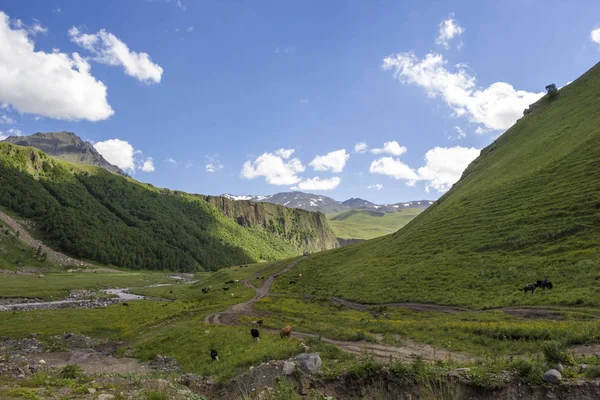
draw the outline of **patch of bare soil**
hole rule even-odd
[[[42,242],[34,238],[29,234],[28,230],[23,227],[22,224],[12,218],[0,210],[0,218],[16,232],[19,232],[19,237],[21,241],[36,249],[41,247],[43,252],[47,252],[47,257],[53,262],[59,265],[80,266],[93,266],[93,264],[78,260],[56,251],[43,244]]]
[[[118,358],[95,351],[91,349],[74,349],[70,351],[46,353],[39,353],[29,354],[25,357],[38,363],[43,359],[49,367],[63,367],[69,364],[79,365],[85,374],[99,374],[112,373],[125,374],[134,373],[138,375],[146,375],[152,371],[148,364],[140,363],[137,359],[124,357]]]

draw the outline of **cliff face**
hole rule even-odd
[[[319,212],[311,212],[300,209],[288,208],[270,203],[258,203],[250,201],[236,201],[220,196],[211,196],[197,195],[201,198],[214,206],[224,215],[234,220],[243,227],[263,229],[284,239],[297,246],[300,250],[312,252],[330,249],[338,247],[338,241],[330,227],[324,214]]]

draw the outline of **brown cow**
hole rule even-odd
[[[280,335],[281,338],[289,338],[291,334],[292,330],[292,327],[290,326],[286,326],[281,330]]]

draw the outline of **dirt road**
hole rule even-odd
[[[397,347],[362,341],[345,341],[330,339],[315,334],[293,331],[292,336],[300,339],[319,338],[323,342],[333,345],[349,353],[356,355],[363,355],[365,351],[381,361],[388,361],[391,357],[405,359],[419,357],[429,360],[441,360],[449,358],[462,361],[470,359],[471,357],[441,349],[437,349],[430,346],[403,339],[405,347]],[[246,302],[236,304],[223,311],[209,315],[203,321],[208,324],[223,325],[234,325],[241,315],[256,315],[252,305],[270,295],[270,289],[275,278],[291,270],[303,257],[291,263],[278,273],[269,276],[262,285],[258,288],[251,284],[250,279],[245,279],[242,284],[256,291],[255,296]],[[382,336],[374,335],[381,341]],[[358,308],[357,303],[352,303],[354,307]],[[341,303],[347,301],[337,299]]]

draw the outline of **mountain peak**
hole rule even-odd
[[[30,136],[9,136],[5,141],[16,145],[33,147],[38,149],[53,157],[69,162],[87,165],[98,166],[110,171],[124,176],[128,176],[123,170],[105,160],[101,154],[97,151],[91,143],[82,139],[75,133],[64,131],[58,132],[38,132]]]

